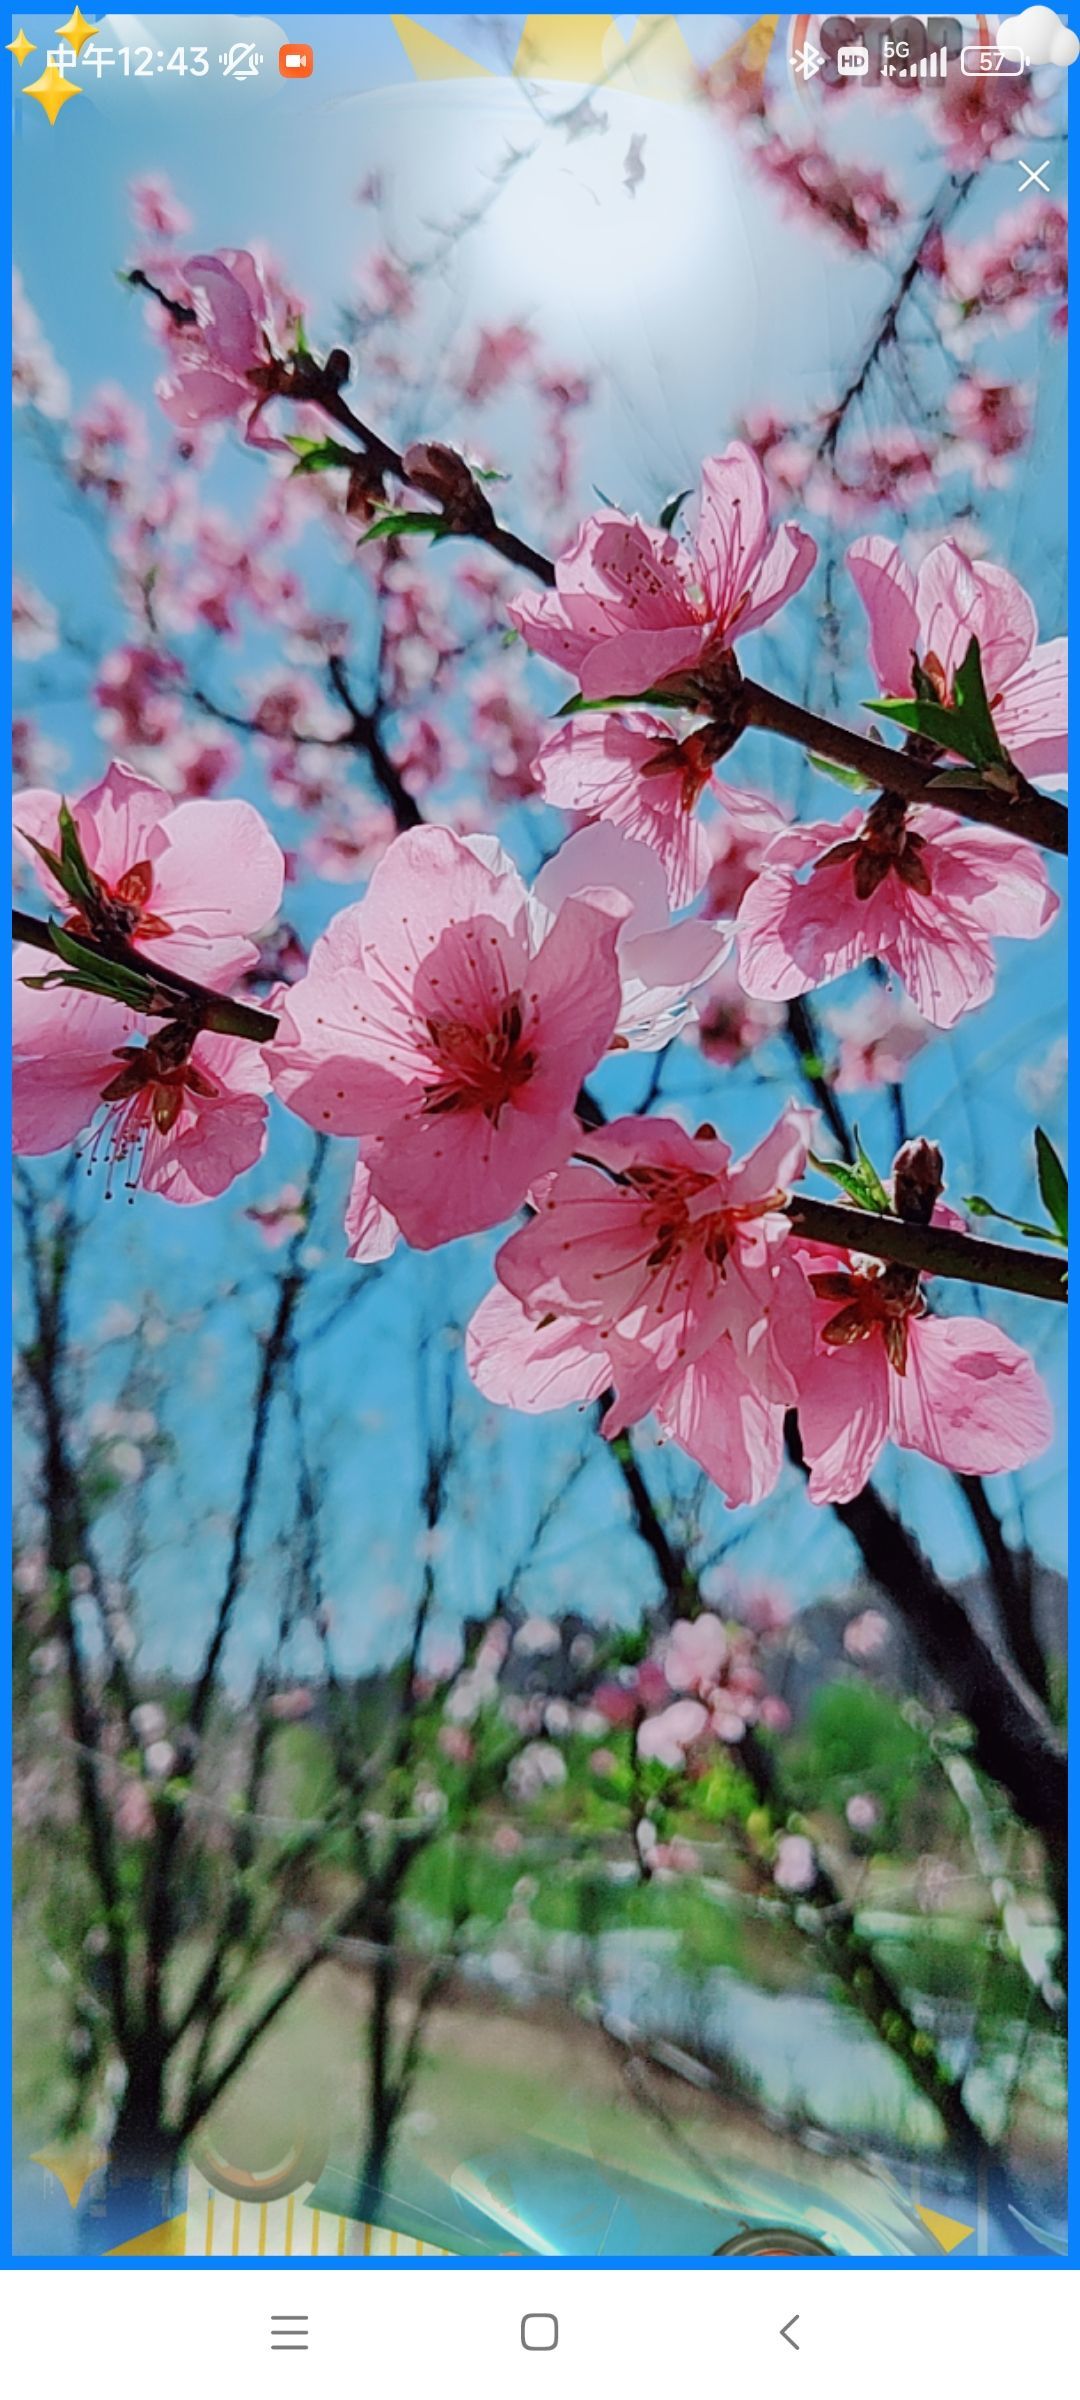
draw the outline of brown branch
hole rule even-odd
[[[1063,1854],[1067,1831],[1067,1760],[1044,1711],[978,1634],[960,1601],[944,1586],[902,1522],[869,1485],[850,1502],[831,1503],[836,1516],[853,1537],[868,1570],[912,1632],[930,1668],[975,1732],[975,1757],[985,1772],[1010,1795],[1022,1818],[1045,1838],[1051,1869]],[[789,1420],[788,1446],[795,1463],[803,1464],[795,1421]]]
[[[899,317],[921,271],[928,241],[944,231],[967,198],[977,179],[977,169],[960,177],[950,175],[920,224],[913,247],[892,294],[867,343],[861,359],[839,399],[825,416],[814,455],[820,459],[832,457],[849,410],[862,396],[874,368],[898,339]]]
[[[976,787],[938,786],[928,783],[926,768],[909,755],[842,727],[744,677],[740,692],[748,710],[748,723],[859,772],[877,788],[885,788],[910,803],[943,807],[971,820],[1026,839],[1060,856],[1068,850],[1068,810],[1059,802],[1025,784],[1017,800]]]
[[[149,1014],[174,1017],[197,1016],[200,1029],[267,1044],[275,1038],[279,1020],[274,1014],[213,991],[184,976],[162,966],[119,938],[105,941],[81,932],[78,937],[80,948],[94,954],[106,966],[120,966],[139,976],[150,987]],[[12,909],[12,939],[55,957],[59,973],[66,967],[53,938],[56,928],[52,920],[42,921],[21,910]]]
[[[1010,1291],[1061,1303],[1067,1299],[1067,1267],[1063,1254],[1022,1250],[943,1227],[924,1227],[867,1211],[796,1195],[785,1206],[793,1231],[806,1240],[838,1246],[908,1266],[920,1272]]]
[[[349,717],[350,729],[344,743],[367,758],[376,782],[391,809],[398,832],[414,829],[424,823],[423,815],[383,743],[377,711],[365,711],[357,703],[350,689],[344,660],[336,655],[327,659],[327,673],[333,689]]]

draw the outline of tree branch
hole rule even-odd
[[[785,1206],[793,1231],[806,1240],[848,1249],[911,1267],[919,1272],[1010,1291],[1063,1304],[1067,1298],[1067,1267],[1063,1254],[1022,1250],[943,1227],[924,1227],[889,1216],[796,1195]]]
[[[275,1038],[279,1020],[274,1014],[213,991],[161,965],[119,938],[105,941],[81,932],[78,937],[80,948],[94,954],[106,966],[121,966],[138,975],[150,988],[149,1014],[174,1017],[197,1015],[200,1029],[267,1044]],[[54,920],[42,921],[21,910],[12,909],[12,939],[55,957],[60,972],[66,966],[54,942]]]
[[[906,753],[844,728],[744,677],[740,692],[748,710],[748,723],[858,772],[879,788],[884,788],[910,803],[942,807],[971,820],[1026,839],[1060,856],[1068,853],[1068,810],[1060,803],[1023,782],[1020,797],[1014,800],[979,787],[933,786],[923,765]]]

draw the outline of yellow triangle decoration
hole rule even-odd
[[[692,97],[697,86],[698,70],[677,18],[671,14],[639,16],[628,41],[624,40],[612,15],[530,14],[525,21],[511,71],[514,77],[580,84],[594,89],[632,91],[662,100],[679,101]],[[491,77],[490,69],[403,14],[390,19],[416,76],[424,81]],[[751,74],[763,75],[780,20],[777,14],[762,15],[714,64],[739,61]]]
[[[114,2256],[184,2256],[187,2218],[184,2212],[116,2247],[106,2254]]]
[[[408,16],[392,15],[391,22],[417,76],[423,80],[445,80],[489,76],[489,70],[466,54],[425,29]]]
[[[604,80],[609,69],[604,46],[615,25],[611,15],[528,15],[511,71],[518,77],[568,81],[592,85]]]
[[[943,2251],[948,2253],[959,2247],[975,2229],[971,2226],[960,2222],[921,2205],[916,2205],[916,2213]]]
[[[56,2146],[31,2155],[32,2163],[38,2163],[61,2183],[71,2208],[75,2208],[87,2183],[105,2162],[105,2151],[87,2137],[78,2137],[66,2146]]]

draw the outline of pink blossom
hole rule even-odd
[[[371,251],[363,262],[357,279],[359,292],[367,310],[372,316],[400,320],[410,315],[414,307],[414,296],[411,276],[390,248],[378,248]]]
[[[540,746],[534,768],[543,798],[551,806],[608,821],[655,850],[665,868],[672,907],[685,906],[705,884],[710,858],[709,837],[695,812],[698,799],[709,783],[713,769],[708,732],[693,733],[680,742],[667,721],[642,711],[572,717]]]
[[[751,998],[741,987],[736,960],[730,958],[720,967],[697,1004],[697,1024],[688,1030],[711,1065],[734,1067],[775,1036],[784,1026],[784,1011],[778,1004]]]
[[[56,649],[59,636],[59,625],[56,610],[43,594],[21,577],[15,576],[12,583],[12,650],[15,657],[24,661],[36,661]]]
[[[729,1641],[723,1625],[718,1617],[705,1611],[694,1620],[679,1620],[663,1650],[663,1669],[667,1681],[673,1691],[704,1697],[717,1682],[729,1658]]]
[[[156,238],[170,240],[190,230],[192,220],[188,211],[175,195],[164,174],[145,174],[131,179],[129,190],[133,221],[140,232]]]
[[[804,1835],[788,1834],[781,1837],[778,1843],[773,1870],[774,1883],[783,1891],[794,1894],[804,1893],[811,1890],[817,1878],[817,1859],[812,1843]]]
[[[617,936],[616,954],[622,987],[620,1010],[610,1047],[651,1052],[668,1044],[694,1010],[690,995],[705,982],[729,952],[731,933],[698,920],[671,921],[665,876],[655,853],[606,822],[591,825],[574,835],[544,864],[533,886],[531,910],[539,932],[570,897],[609,892],[626,904]]]
[[[675,536],[608,508],[587,519],[570,549],[556,563],[556,589],[512,602],[508,613],[531,647],[576,675],[587,698],[631,696],[680,673],[687,674],[728,649],[734,640],[765,624],[804,584],[816,558],[816,543],[791,523],[770,529],[767,486],[759,464],[745,444],[735,443],[721,456],[705,460],[695,545],[690,551]]]
[[[636,1739],[638,1755],[643,1759],[654,1759],[666,1766],[675,1768],[684,1766],[689,1747],[706,1732],[709,1722],[708,1712],[698,1701],[683,1700],[674,1703],[659,1714],[645,1720],[639,1727]]]
[[[848,245],[859,252],[875,252],[881,249],[883,237],[900,220],[902,206],[881,172],[847,160],[840,162],[818,141],[795,142],[779,132],[771,132],[750,151],[755,163],[788,198],[798,215],[826,225]]]
[[[485,761],[489,798],[497,805],[536,797],[536,760],[541,721],[522,693],[508,686],[505,668],[495,668],[475,677],[470,688],[473,739]]]
[[[770,842],[790,824],[790,811],[766,796],[718,783],[712,789],[721,806],[706,827],[711,856],[701,914],[712,919],[734,918],[744,894],[758,872]]]
[[[997,381],[972,371],[955,383],[949,393],[947,407],[959,448],[953,463],[968,466],[980,485],[1002,484],[1008,477],[1008,462],[1027,446],[1034,427],[1035,387]]]
[[[860,1661],[869,1660],[880,1654],[889,1640],[890,1628],[888,1620],[879,1611],[865,1610],[849,1621],[844,1630],[843,1639],[844,1648],[849,1656]]]
[[[957,170],[978,169],[994,156],[1005,155],[1016,134],[1033,129],[1031,76],[1028,72],[1016,77],[965,77],[949,74],[938,95],[941,142],[950,167]]]
[[[790,1109],[758,1147],[740,1162],[707,1126],[694,1139],[669,1119],[624,1119],[578,1140],[584,1155],[552,1178],[533,1222],[505,1243],[495,1262],[501,1285],[476,1311],[465,1338],[468,1369],[485,1397],[532,1412],[597,1398],[614,1387],[603,1430],[613,1436],[653,1410],[663,1430],[702,1465],[734,1504],[763,1497],[781,1471],[783,1413],[797,1391],[805,1344],[804,1299],[784,1250],[783,1186],[803,1170],[810,1127],[808,1113]]]
[[[271,1695],[268,1702],[268,1712],[275,1721],[283,1723],[292,1723],[304,1720],[314,1712],[315,1699],[311,1690],[303,1686],[295,1686]]]
[[[256,945],[246,937],[273,918],[281,899],[285,867],[281,851],[258,812],[243,800],[191,801],[176,805],[167,793],[122,762],[113,761],[102,780],[69,806],[98,895],[93,917],[158,963],[215,988],[227,988],[258,959]],[[15,833],[52,905],[75,933],[94,929],[67,898],[32,846],[35,841],[54,855],[58,849],[61,795],[46,789],[28,789],[14,795]]]
[[[931,1037],[929,1028],[907,1003],[879,985],[859,997],[847,1010],[823,1011],[823,1022],[839,1044],[834,1084],[838,1092],[851,1093],[901,1082],[913,1058],[925,1048]]]
[[[1027,320],[1042,302],[1054,302],[1051,329],[1064,332],[1067,321],[1068,258],[1068,214],[1059,200],[1025,200],[1018,208],[998,218],[989,234],[967,244],[949,244],[945,252],[944,277],[955,303],[955,333],[960,339],[989,329],[995,318],[1011,329]]]
[[[148,1190],[187,1206],[217,1197],[261,1156],[266,1141],[268,1077],[263,1053],[253,1042],[202,1032],[190,1046],[169,1026],[138,1047],[139,1020],[109,999],[68,988],[35,991],[24,978],[40,970],[40,955],[20,946],[14,958],[12,1115],[14,1149],[22,1155],[41,1155],[66,1147],[84,1128],[93,1127],[88,1161],[107,1160],[109,1190],[115,1168],[122,1169],[124,1188]]]
[[[280,1248],[304,1229],[306,1222],[301,1186],[287,1182],[270,1199],[249,1205],[244,1212],[245,1217],[255,1224],[267,1248],[273,1250]]]
[[[468,363],[458,374],[458,384],[462,397],[474,405],[480,405],[502,389],[515,373],[530,361],[534,345],[533,337],[526,327],[512,323],[498,330],[481,329],[475,340]]]
[[[845,1816],[850,1829],[861,1834],[867,1834],[873,1831],[880,1821],[880,1809],[877,1801],[871,1794],[852,1794],[845,1806]]]
[[[574,1104],[583,1079],[608,1045],[621,1002],[614,947],[623,904],[568,899],[537,941],[526,890],[509,858],[491,841],[476,849],[445,829],[429,827],[401,835],[377,867],[365,898],[339,915],[313,948],[307,976],[288,991],[271,1057],[275,1086],[286,1103],[319,1130],[363,1137],[374,1195],[398,1220],[407,1239],[422,1249],[496,1223],[521,1203],[532,1183],[566,1157],[578,1132]]]
[[[15,714],[12,719],[12,782],[17,787],[32,783],[58,772],[66,762],[66,754],[58,744],[45,734],[34,720],[25,714]]]
[[[988,998],[996,981],[992,934],[1030,940],[1044,931],[1059,910],[1041,859],[1031,844],[991,828],[973,826],[941,808],[909,807],[888,796],[838,821],[795,825],[774,840],[738,914],[739,970],[744,988],[755,998],[787,1001],[876,958],[895,971],[923,1017],[942,1029]]]
[[[1067,768],[1067,640],[1039,643],[1035,610],[1024,588],[1002,567],[970,558],[951,540],[936,545],[913,572],[896,545],[881,536],[868,536],[852,545],[846,560],[869,621],[871,662],[881,691],[892,697],[914,696],[913,664],[917,660],[942,704],[951,704],[954,680],[973,637],[979,641],[983,681],[997,732],[1006,751],[1026,776],[1061,776]]]
[[[1054,1431],[1049,1395],[1029,1356],[995,1326],[977,1318],[928,1315],[918,1280],[905,1269],[816,1247],[801,1253],[813,1298],[815,1350],[801,1377],[798,1406],[800,1433],[810,1473],[809,1497],[818,1504],[848,1501],[864,1488],[887,1440],[964,1474],[991,1474],[1025,1466],[1048,1446]]]
[[[245,439],[255,441],[258,421],[272,391],[272,368],[289,338],[282,302],[271,291],[260,265],[248,251],[228,250],[188,258],[180,269],[184,301],[195,313],[195,323],[175,323],[166,315],[165,333],[170,355],[169,372],[155,387],[165,415],[180,428],[196,428],[246,415]]]
[[[145,645],[125,644],[102,660],[94,686],[94,696],[103,709],[98,727],[106,741],[124,744],[125,750],[158,746],[176,733],[183,717],[178,690],[183,678],[179,662]]]

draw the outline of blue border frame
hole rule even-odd
[[[12,2185],[6,2166],[0,2178],[0,2273],[26,2269],[130,2273],[148,2270],[190,2272],[280,2271],[301,2266],[304,2271],[459,2273],[654,2270],[822,2273],[939,2271],[1054,2272],[1080,2266],[1079,2172],[1069,2178],[1069,2250],[1064,2257],[1027,2258],[988,2256],[724,2259],[665,2255],[457,2258],[346,2258],[304,2259],[277,2257],[231,2259],[67,2257],[12,2253]],[[12,2045],[11,1932],[12,1878],[10,1849],[6,1842],[0,1860],[0,1947],[6,1967],[0,1991],[0,2022],[5,2060],[10,2061]],[[4,1729],[5,1788],[10,1792],[12,1776],[12,1681],[10,1641],[0,1644],[0,1708]],[[1076,547],[1077,511],[1070,487],[1068,505],[1070,614],[1080,578],[1080,552]],[[3,227],[9,253],[12,239],[11,168],[11,115],[6,120],[7,167],[2,191]],[[386,15],[382,9],[346,7],[324,0],[319,6],[295,11],[297,17]],[[1069,1825],[1075,1859],[1080,1838],[1080,1793],[1075,1776],[1070,1782]],[[12,2100],[10,2071],[6,2068],[0,2098],[0,2118],[11,2148]],[[1070,1648],[1076,1651],[1078,1611],[1070,1588],[1068,1619]],[[11,409],[4,412],[4,451],[10,480],[12,449]],[[1076,1935],[1076,1871],[1070,1878],[1068,1914],[1070,1933]],[[1068,2125],[1071,2146],[1080,2116],[1080,2104],[1070,2090]],[[12,1239],[12,1204],[6,1189],[3,1202],[9,1264]],[[0,1114],[0,1131],[7,1132],[11,1097],[5,1076]],[[8,1519],[11,1513],[11,1434],[9,1429],[5,1466]],[[1070,1320],[1068,1342],[1070,1381],[1080,1337]],[[1068,955],[1071,974],[1080,937],[1075,919],[1070,926]],[[1068,433],[1080,427],[1080,409],[1069,392]],[[9,575],[11,567],[10,524],[5,520],[3,542]],[[1074,177],[1070,158],[1067,188],[1070,208],[1074,198]],[[5,659],[6,698],[11,699],[11,664]],[[1073,26],[1080,11],[1057,11]],[[1078,1463],[1070,1438],[1069,1466]],[[679,11],[671,13],[693,16],[713,12]],[[145,16],[173,13],[150,8]],[[1074,1711],[1068,1710],[1071,1736]]]

